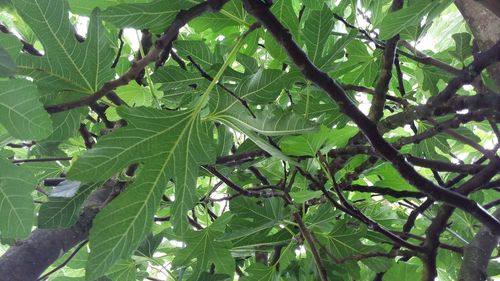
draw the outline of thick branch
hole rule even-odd
[[[131,68],[127,72],[117,79],[105,82],[101,88],[93,94],[82,99],[61,104],[48,106],[45,109],[50,113],[54,113],[68,110],[79,107],[91,105],[111,91],[117,88],[117,87],[127,85],[131,80],[135,79],[146,66],[151,63],[157,61],[162,50],[176,38],[180,29],[187,23],[193,19],[207,12],[219,11],[228,0],[209,0],[194,6],[188,10],[179,12],[174,20],[167,30],[156,43],[155,47],[150,51],[141,59],[133,64]]]
[[[426,239],[423,245],[428,251],[424,257],[424,269],[423,281],[429,281],[434,280],[437,276],[437,266],[436,264],[437,248],[439,244],[439,238],[442,232],[446,229],[448,220],[451,216],[455,208],[451,206],[446,205],[441,207],[436,216],[429,227],[426,232]],[[500,159],[496,158],[484,169],[458,188],[457,191],[462,194],[466,195],[472,192],[488,182],[493,176],[495,176],[500,168]]]
[[[287,52],[289,56],[305,77],[324,90],[338,105],[341,110],[355,122],[366,137],[377,151],[390,161],[403,177],[409,182],[423,192],[434,199],[441,201],[470,213],[479,220],[490,227],[496,233],[500,233],[500,222],[473,201],[463,196],[435,185],[435,184],[422,176],[406,161],[404,157],[385,140],[378,131],[376,125],[368,118],[350,101],[342,87],[325,73],[319,70],[308,58],[304,52],[294,41],[291,34],[276,18],[265,4],[257,0],[244,0],[245,9],[264,25],[270,34],[280,43]],[[500,52],[494,56],[500,56]]]
[[[27,239],[18,242],[9,248],[7,252],[0,258],[0,278],[8,277],[8,281],[28,281],[35,280],[54,262],[63,254],[87,238],[92,221],[105,202],[109,201],[108,199],[114,187],[117,183],[113,181],[109,181],[103,188],[98,190],[91,194],[84,205],[81,215],[77,223],[73,226],[69,228],[59,229],[36,229]]]
[[[492,252],[499,242],[499,236],[491,233],[487,227],[482,227],[469,244],[464,249],[464,257],[459,275],[459,281],[481,281],[486,280],[487,274],[487,268],[490,258]],[[500,208],[493,215],[499,219],[500,219]]]

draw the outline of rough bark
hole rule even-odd
[[[464,256],[459,275],[459,281],[482,281],[487,279],[487,268],[490,257],[494,248],[498,245],[500,237],[491,233],[488,228],[483,226],[470,243],[464,249]],[[494,216],[500,219],[500,209],[497,209]]]
[[[477,2],[481,4],[492,12],[498,17],[500,18],[500,1],[496,0],[474,0]]]
[[[79,243],[86,239],[94,218],[103,205],[108,200],[114,185],[109,182],[102,188],[91,194],[85,203],[80,217],[77,223],[73,226],[69,228],[59,229],[37,229],[26,239],[18,242],[14,245],[10,247],[4,255],[0,257],[0,281],[26,281],[37,280],[40,275],[53,263],[61,256]]]
[[[485,51],[500,40],[500,17],[496,15],[485,6],[486,2],[495,2],[495,1],[482,1],[460,0],[456,0],[455,4],[463,16],[470,28],[476,40],[481,51]],[[499,88],[500,86],[500,63],[497,62],[486,69],[494,80]],[[500,4],[494,4],[498,7]],[[483,2],[483,6],[479,3]]]

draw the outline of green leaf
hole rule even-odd
[[[190,263],[191,260],[196,259],[196,263],[193,267],[193,272],[188,281],[194,281],[199,280],[198,278],[204,271],[208,270],[212,262],[215,266],[215,271],[218,273],[228,274],[232,276],[234,273],[235,262],[230,252],[231,246],[230,242],[221,242],[216,240],[223,232],[227,223],[232,216],[227,215],[223,215],[216,220],[212,225],[200,231],[188,231],[182,238],[187,243],[186,247],[177,252],[173,261],[172,262],[174,266],[183,266]]]
[[[0,237],[3,239],[24,239],[30,234],[34,221],[34,204],[31,195],[35,187],[37,182],[28,169],[11,164],[8,160],[0,159]]]
[[[38,228],[63,228],[72,226],[78,219],[80,214],[80,208],[88,196],[100,184],[85,184],[80,187],[75,195],[71,198],[57,197],[49,197],[48,201],[42,204],[39,210],[38,221]]]
[[[269,136],[279,136],[293,134],[299,134],[316,130],[315,124],[292,112],[283,112],[276,107],[266,108],[261,111],[255,112],[256,118],[252,117],[247,110],[241,103],[226,93],[216,89],[210,100],[211,114],[208,119],[220,122],[232,128],[242,132],[246,135],[256,144],[273,155],[282,159],[291,160],[268,142],[255,134],[257,133]]]
[[[386,40],[394,36],[399,33],[404,29],[409,26],[419,24],[423,17],[436,5],[438,1],[422,0],[424,1],[415,1],[416,3],[408,7],[399,10],[394,12],[389,12],[384,18],[379,25],[380,31],[379,39]]]
[[[246,236],[274,226],[278,224],[289,214],[289,210],[284,207],[283,200],[280,198],[272,198],[264,199],[260,202],[254,199],[240,197],[231,201],[230,204],[231,212],[235,215],[231,222],[231,231],[223,236],[220,240],[232,240]]]
[[[269,106],[255,113],[256,118],[251,117],[244,111],[240,111],[241,114],[227,115],[217,115],[218,119],[231,120],[233,124],[237,124],[237,128],[245,128],[266,136],[281,136],[293,134],[299,134],[311,132],[316,130],[315,124],[292,112],[283,112],[279,107]]]
[[[362,226],[358,228],[354,222],[344,221],[336,223],[332,232],[326,236],[320,235],[319,240],[324,239],[324,244],[326,248],[330,250],[335,257],[340,258],[361,254],[363,245],[360,240],[364,235],[366,228]],[[348,261],[342,264],[343,268],[347,270],[351,276],[359,275],[359,267],[357,263],[353,261]]]
[[[303,97],[304,100],[294,106],[294,111],[307,117],[308,118],[316,118],[319,120],[317,122],[326,126],[331,127],[335,126],[338,128],[344,127],[350,119],[341,113],[337,105],[328,97],[327,97],[321,92],[314,88],[308,93],[309,97]]]
[[[412,154],[418,157],[424,157],[424,158],[440,160],[448,161],[445,157],[438,153],[438,149],[444,152],[450,151],[450,147],[447,141],[449,137],[442,133],[441,133],[429,138],[428,138],[412,146]],[[425,122],[418,122],[418,132],[421,133],[433,127],[432,125]]]
[[[374,185],[378,186],[387,187],[399,191],[415,191],[414,187],[406,181],[392,165],[388,163],[384,163],[377,166],[365,173],[366,176],[375,175],[377,180],[374,181]]]
[[[164,236],[162,232],[158,234],[154,235],[153,234],[149,234],[146,239],[142,242],[135,253],[135,255],[153,258],[153,256],[158,247],[161,243]]]
[[[322,191],[315,191],[301,190],[303,191],[291,192],[289,193],[295,203],[302,204],[307,201],[316,198],[318,198],[323,194]]]
[[[0,47],[0,77],[13,76],[16,72],[16,65],[8,53],[4,48]]]
[[[324,126],[322,126],[320,130],[316,132],[299,136],[290,136],[283,138],[280,142],[280,147],[285,154],[293,156],[316,156],[317,152],[323,147],[327,150],[334,148],[341,148],[345,146],[351,137],[352,137],[360,131],[355,127],[347,127],[339,129],[329,129]]]
[[[471,45],[472,36],[468,33],[464,32],[462,33],[457,33],[452,35],[452,37],[455,42],[455,50],[449,52],[450,54],[458,60],[464,63],[466,59],[472,55],[472,43]]]
[[[379,57],[381,57],[381,51],[375,50],[371,55],[368,51],[366,44],[358,40],[353,40],[346,47],[347,52],[346,54],[348,61],[344,63],[334,70],[334,75],[341,77],[344,83],[357,84],[363,82],[362,84],[371,88],[379,72]]]
[[[279,275],[275,267],[274,266],[268,267],[264,265],[259,263],[255,263],[250,266],[246,271],[248,274],[248,276],[241,277],[241,281],[278,281],[279,279]]]
[[[420,280],[420,274],[417,273],[418,266],[410,263],[402,262],[398,262],[393,266],[384,274],[383,281],[391,281],[408,280],[406,281]]]
[[[23,19],[30,27],[43,45],[45,53],[44,57],[36,57],[29,55],[21,55],[17,62],[22,73],[32,77],[53,89],[57,87],[62,89],[85,93],[92,93],[98,90],[104,82],[114,77],[114,72],[111,66],[114,56],[106,31],[100,22],[98,10],[94,10],[91,17],[87,37],[84,43],[80,43],[76,40],[73,27],[68,19],[68,3],[64,0],[59,1],[41,0],[13,0],[12,2]]]
[[[160,199],[166,187],[168,179],[165,174],[164,167],[158,168],[153,165],[145,165],[134,183],[132,184],[97,215],[93,222],[89,237],[91,250],[86,267],[87,271],[86,276],[87,280],[94,280],[102,275],[118,261],[121,259],[128,258],[133,251],[138,247],[140,243],[150,231],[154,214],[159,206]]]
[[[137,108],[119,108],[117,113],[128,122],[128,126],[101,138],[95,148],[86,152],[77,160],[68,173],[68,177],[83,181],[94,181],[107,178],[128,165],[135,163],[145,163],[136,181],[114,200],[96,217],[90,236],[92,252],[87,267],[93,269],[89,279],[96,278],[103,274],[114,262],[129,255],[145,237],[151,226],[154,213],[158,207],[159,201],[169,179],[172,178],[175,183],[175,201],[172,207],[172,221],[177,233],[184,233],[189,227],[186,216],[187,211],[193,207],[198,199],[195,188],[199,164],[213,162],[213,151],[208,125],[200,121],[198,112],[191,110],[171,112],[141,107]],[[116,212],[120,213],[121,220],[116,222]]]
[[[3,48],[6,52],[10,59],[14,61],[16,60],[20,53],[21,47],[22,45],[19,39],[13,35],[5,33],[0,33],[0,48]]]
[[[436,95],[439,91],[439,89],[437,85],[440,80],[447,82],[452,77],[449,73],[444,72],[437,68],[432,66],[425,65],[420,68],[422,72],[424,80],[423,79],[422,85],[422,89],[425,91],[429,91],[432,95]]]
[[[207,29],[211,29],[214,31],[219,31],[225,28],[237,26],[242,24],[249,25],[246,20],[247,16],[247,12],[243,7],[242,2],[238,0],[229,0],[218,13],[208,13],[196,18],[189,23],[189,25],[199,32],[203,31]]]
[[[322,53],[326,43],[333,28],[334,23],[333,19],[333,15],[329,8],[325,4],[322,10],[315,10],[310,13],[304,25],[303,34],[303,38],[305,42],[307,48],[307,52],[309,57],[313,63],[317,63],[320,58],[322,57]]]
[[[86,108],[78,108],[72,110],[51,114],[50,118],[54,127],[53,131],[50,136],[45,140],[50,141],[62,141],[66,140],[71,137],[75,136],[79,129],[81,120],[85,116],[88,111]]]
[[[172,22],[179,11],[183,9],[189,8],[190,4],[186,1],[180,0],[172,0],[166,1],[160,0],[156,0],[149,3],[139,3],[123,4],[110,7],[103,11],[102,15],[102,19],[113,24],[118,27],[121,28],[129,27],[137,29],[149,29],[154,32],[162,32]]]
[[[118,262],[106,273],[106,276],[110,278],[114,281],[133,281],[137,280],[136,267],[134,260],[130,259],[126,259]]]
[[[191,56],[196,63],[207,66],[211,66],[215,61],[214,57],[212,53],[206,44],[202,41],[188,41],[178,40],[174,42],[174,48],[176,48],[178,52],[182,57],[187,58],[187,56]],[[202,78],[198,73],[197,77]]]
[[[0,81],[0,123],[7,129],[11,136],[18,139],[25,140],[38,140],[43,139],[49,135],[52,131],[52,123],[47,112],[44,109],[39,100],[39,94],[37,89],[33,83],[23,79],[12,79],[14,80]]]
[[[282,89],[285,85],[286,81],[282,71],[271,69],[260,69],[256,73],[247,77],[240,83],[235,92],[239,96],[249,102],[256,103],[269,103],[274,101],[280,94]]]
[[[154,83],[162,83],[168,90],[172,90],[189,86],[197,84],[205,80],[199,73],[191,72],[184,70],[179,67],[171,66],[165,66],[155,71],[151,78]]]
[[[150,1],[148,0],[87,0],[83,1],[79,0],[68,0],[71,10],[71,11],[76,13],[80,15],[90,15],[93,9],[97,7],[102,9],[121,4],[126,3],[145,3]]]
[[[295,12],[293,8],[292,0],[275,0],[271,8],[271,11],[274,15],[291,33],[295,39],[299,39],[298,33],[299,25],[298,19]],[[287,55],[281,46],[269,33],[265,33],[264,37],[266,49],[276,60],[281,61],[286,59]]]

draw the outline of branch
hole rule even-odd
[[[33,45],[22,39],[19,39],[23,46],[22,49],[27,53],[36,56],[42,56],[44,55],[33,46]],[[0,31],[7,34],[10,34],[14,36],[13,33],[8,30],[7,27],[1,24],[0,25]]]
[[[392,70],[396,53],[397,43],[399,40],[399,35],[396,35],[387,41],[382,59],[380,72],[375,86],[375,90],[374,97],[372,101],[372,105],[368,115],[370,119],[376,122],[383,117],[383,111],[387,93],[389,89],[389,85],[392,75]],[[403,5],[403,0],[393,0],[392,4],[391,11],[395,11],[401,9]]]
[[[111,66],[111,68],[115,68],[117,65],[121,56],[122,51],[124,44],[123,38],[122,37],[123,33],[123,29],[120,29],[118,34],[118,38],[120,43],[119,44],[118,50],[115,58]]]
[[[476,77],[487,67],[492,64],[500,60],[500,41],[499,41],[489,49],[475,56],[474,61],[462,70],[460,75],[458,75],[450,81],[448,83],[444,90],[440,92],[437,96],[432,97],[427,103],[428,105],[432,107],[436,104],[439,104],[446,101],[455,95],[458,89],[459,89],[464,85],[473,82]]]
[[[42,162],[61,161],[68,161],[72,159],[72,157],[48,157],[46,158],[27,159],[22,159],[12,160],[11,162],[15,164],[25,163],[34,162]]]
[[[87,244],[88,240],[85,240],[79,244],[66,260],[63,261],[63,262],[53,269],[36,280],[38,280],[38,281],[42,280],[46,280],[50,275],[56,272],[68,264],[81,249]]]
[[[412,45],[409,42],[402,40],[398,43],[416,55],[414,58],[416,58],[415,60],[423,64],[434,66],[438,68],[456,76],[460,75],[461,74],[461,70],[443,62],[428,56],[422,52],[418,50]]]
[[[310,61],[305,53],[293,40],[290,33],[276,18],[270,11],[268,7],[258,0],[244,0],[245,9],[266,27],[268,32],[280,43],[294,63],[306,78],[314,83],[325,91],[337,104],[344,114],[350,117],[356,124],[377,151],[390,161],[403,177],[418,189],[434,199],[441,201],[470,213],[479,220],[490,228],[496,233],[500,233],[500,221],[499,221],[473,201],[461,195],[438,186],[415,171],[415,169],[407,162],[403,156],[386,141],[378,131],[376,125],[368,118],[350,101],[342,87],[325,73],[321,71]],[[500,57],[500,50],[493,56]],[[488,58],[491,64],[493,54]],[[481,65],[472,63],[480,67]],[[500,49],[500,42],[498,46]]]
[[[500,2],[496,0],[474,0],[477,2],[481,4],[491,11],[492,12],[499,18],[500,18]]]
[[[458,173],[471,174],[475,174],[485,167],[477,164],[466,164],[458,165],[451,163],[438,160],[434,160],[415,157],[411,155],[407,155],[406,158],[408,161],[414,165],[431,169],[437,171],[453,172]]]
[[[440,208],[436,217],[432,220],[431,224],[426,231],[426,239],[422,246],[426,248],[426,254],[423,258],[424,264],[424,280],[429,281],[435,280],[437,276],[437,266],[436,262],[437,252],[437,248],[440,243],[439,238],[442,232],[446,229],[448,220],[451,216],[455,208],[446,204]],[[488,182],[491,178],[497,174],[500,167],[500,158],[495,158],[488,166],[457,189],[458,192],[466,195],[472,192]]]
[[[309,231],[304,223],[300,214],[300,213],[297,212],[293,214],[294,221],[295,220],[296,221],[299,227],[300,232],[307,242],[311,251],[314,260],[319,273],[320,279],[323,281],[328,281],[329,279],[326,270],[325,266],[324,266],[318,251],[316,247],[315,242],[312,235]]]
[[[4,277],[8,276],[10,281],[18,281],[35,280],[54,262],[62,255],[81,242],[88,238],[88,233],[94,218],[102,207],[105,202],[110,202],[109,197],[113,195],[113,190],[115,186],[122,183],[109,180],[104,187],[94,192],[89,196],[84,205],[79,219],[75,225],[71,227],[62,229],[37,229],[26,239],[18,242],[14,245],[10,247],[4,255],[0,257],[0,276]]]
[[[187,10],[183,10],[178,13],[175,19],[164,34],[160,38],[156,43],[155,47],[151,50],[141,59],[133,64],[131,68],[127,72],[117,79],[105,82],[101,88],[93,94],[82,99],[61,104],[48,106],[45,108],[49,113],[53,113],[65,111],[79,107],[91,105],[111,91],[121,86],[127,85],[131,80],[135,79],[146,66],[151,63],[157,61],[162,50],[176,38],[179,31],[185,24],[207,12],[219,11],[228,0],[209,0],[194,6]]]
[[[249,106],[246,100],[245,100],[237,95],[223,84],[219,81],[216,81],[216,85],[218,86],[231,96],[241,103],[243,105],[253,118],[256,118],[256,116]],[[201,76],[207,80],[212,82],[214,80],[212,76],[205,71],[192,57],[188,55],[187,57],[188,59],[199,72]],[[249,32],[253,31],[258,26],[254,24],[250,27]]]
[[[404,198],[409,197],[418,198],[425,197],[425,194],[421,193],[422,192],[404,191],[399,191],[384,187],[373,186],[351,185],[350,185],[345,187],[344,186],[343,190],[348,191],[366,192],[370,193],[374,193],[382,195],[387,195],[391,196],[395,198]]]

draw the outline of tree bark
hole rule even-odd
[[[459,281],[482,281],[487,279],[487,267],[492,252],[499,242],[499,236],[491,233],[488,228],[483,226],[470,243],[464,249],[464,256],[459,275]],[[500,219],[500,209],[497,209],[493,216]]]
[[[492,12],[498,17],[500,18],[500,1],[496,0],[474,0],[476,1],[479,3],[480,3]]]
[[[471,30],[478,44],[480,50],[484,51],[488,49],[500,40],[500,17],[498,16],[486,7],[486,2],[496,2],[494,1],[484,1],[456,0],[455,4],[461,13]],[[500,86],[500,63],[496,63],[487,68],[488,72],[499,88]],[[500,4],[495,4],[498,8]]]
[[[61,256],[79,243],[87,238],[93,219],[99,211],[109,199],[115,185],[109,181],[102,188],[92,193],[86,201],[79,219],[75,225],[69,228],[61,229],[37,229],[25,240],[19,241],[9,248],[5,254],[0,259],[0,281],[28,281],[37,280],[40,275],[53,263]]]

